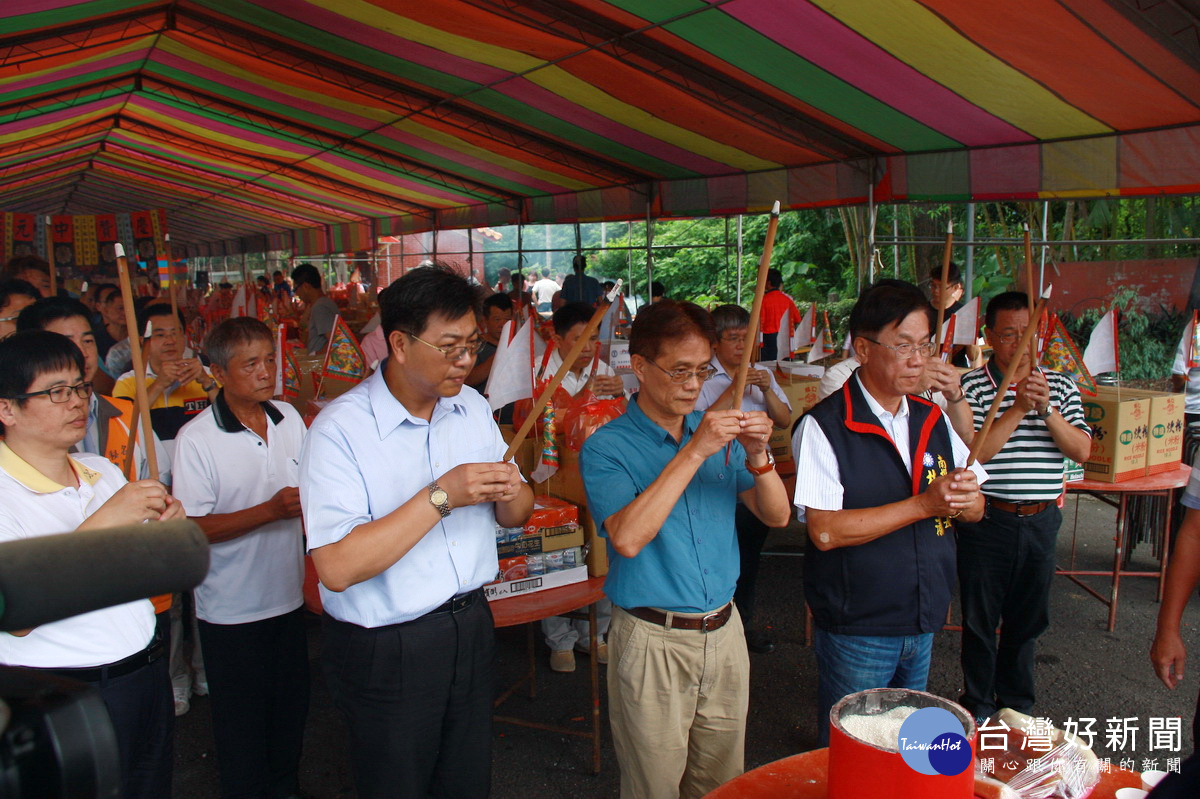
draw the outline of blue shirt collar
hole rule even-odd
[[[640,408],[638,402],[640,392],[632,396],[632,401],[628,403],[626,414],[642,433],[657,443],[669,443],[675,446],[680,446],[688,440],[697,427],[702,416],[702,412],[694,411],[683,418],[683,433],[680,441],[676,442],[672,435],[646,415]]]
[[[410,413],[406,407],[393,396],[384,378],[384,369],[380,367],[368,380],[367,393],[380,440],[385,438],[398,427],[406,422],[416,425],[427,425],[431,423]],[[433,422],[441,415],[457,411],[466,414],[467,408],[460,394],[453,397],[445,397],[438,399],[432,418]]]

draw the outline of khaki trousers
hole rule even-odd
[[[697,799],[743,772],[744,744],[749,693],[749,661],[742,623],[736,608],[725,626],[711,633],[670,629],[640,619],[615,606],[608,637],[610,658],[608,670],[610,721],[619,766],[622,799]]]

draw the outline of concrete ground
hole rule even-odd
[[[1122,579],[1116,631],[1106,632],[1107,608],[1065,577],[1056,577],[1052,597],[1052,628],[1041,640],[1037,661],[1038,713],[1060,725],[1069,718],[1094,718],[1098,754],[1116,763],[1129,758],[1135,768],[1166,767],[1167,759],[1191,752],[1190,728],[1200,668],[1192,668],[1180,690],[1168,692],[1152,673],[1147,654],[1155,625],[1157,580],[1145,578]],[[760,605],[777,643],[775,653],[752,656],[751,698],[745,767],[752,768],[814,747],[816,675],[812,650],[804,645],[801,565],[802,532],[796,527],[774,533],[766,548],[782,554],[766,556],[761,570]],[[605,723],[601,775],[590,775],[590,746],[587,740],[497,723],[494,738],[493,796],[499,799],[528,799],[618,796],[617,764]],[[316,659],[320,646],[319,624],[314,616],[309,627],[314,679],[301,781],[305,792],[321,799],[353,796],[341,719],[331,706]],[[588,702],[586,656],[572,675],[550,673],[545,648],[538,642],[538,699],[518,693],[502,709],[507,714],[586,729]],[[174,797],[194,799],[219,795],[207,698],[194,698],[191,711],[176,722]],[[1078,500],[1077,569],[1111,568],[1115,511],[1093,498]],[[929,691],[954,699],[961,689],[957,632],[943,632],[936,635]],[[519,628],[499,631],[498,685],[506,686],[517,678],[525,662],[525,635]],[[1181,752],[1150,749],[1171,742],[1150,740],[1151,718],[1182,717]],[[1066,508],[1059,540],[1060,566],[1070,558],[1072,528],[1076,526],[1076,500],[1073,495]],[[1122,744],[1106,739],[1107,719],[1132,719],[1128,726],[1137,728],[1135,740]],[[1194,649],[1200,646],[1200,602],[1193,601],[1185,616],[1184,639]],[[1151,571],[1158,564],[1148,542],[1135,547],[1131,568]],[[1105,577],[1084,578],[1107,596],[1109,583]]]

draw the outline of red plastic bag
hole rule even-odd
[[[585,440],[603,425],[623,414],[626,409],[626,401],[624,397],[600,399],[589,392],[585,392],[573,399],[582,401],[572,403],[565,415],[563,425],[567,446],[576,452],[580,451]]]

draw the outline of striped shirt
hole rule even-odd
[[[1063,492],[1064,456],[1054,440],[1046,424],[1032,410],[1022,418],[1013,434],[1000,450],[986,465],[990,478],[983,490],[986,495],[1007,501],[1053,501]],[[1003,376],[990,359],[985,366],[966,373],[962,379],[963,391],[972,408],[976,430],[981,428]],[[1078,388],[1067,375],[1042,369],[1050,389],[1050,404],[1073,426],[1092,435],[1086,422]],[[1010,386],[996,416],[1003,414],[1016,401],[1016,389]]]

